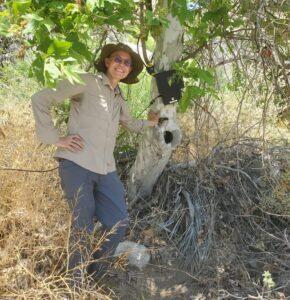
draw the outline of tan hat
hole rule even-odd
[[[107,69],[107,68],[105,64],[105,58],[108,58],[113,53],[120,50],[124,51],[130,54],[132,61],[132,70],[127,77],[121,80],[121,82],[129,84],[133,84],[139,82],[139,80],[137,77],[141,72],[143,68],[143,62],[140,56],[135,52],[128,46],[122,43],[117,43],[119,44],[107,44],[102,48],[101,53],[99,58],[95,63],[95,68],[100,72],[106,73]]]

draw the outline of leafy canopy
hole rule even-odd
[[[33,53],[33,60],[30,70],[30,76],[36,77],[38,81],[47,86],[52,87],[62,78],[67,78],[71,81],[79,81],[78,74],[91,65],[96,56],[102,37],[109,35],[123,35],[136,39],[147,41],[150,36],[155,37],[161,34],[162,28],[168,26],[167,13],[171,13],[178,18],[184,29],[184,49],[182,60],[174,65],[186,80],[186,89],[181,104],[181,111],[185,110],[192,99],[196,99],[208,93],[213,93],[215,84],[212,62],[213,45],[218,45],[220,53],[226,52],[235,55],[236,45],[247,47],[251,52],[260,54],[267,41],[273,40],[280,46],[281,57],[285,54],[283,49],[287,49],[287,39],[285,35],[287,27],[287,0],[280,4],[273,1],[266,1],[261,11],[261,2],[257,0],[200,0],[193,2],[185,0],[160,0],[154,8],[150,0],[79,0],[73,1],[65,0],[61,1],[39,0],[8,0],[0,10],[0,36],[16,39],[22,44],[21,52],[29,50]]]

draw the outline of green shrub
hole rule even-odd
[[[28,77],[29,62],[24,60],[16,60],[15,62],[5,63],[4,67],[0,68],[0,105],[14,104],[25,101],[30,101],[31,95],[41,88],[39,84],[33,79]]]

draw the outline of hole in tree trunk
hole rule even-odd
[[[164,139],[166,144],[170,144],[171,143],[173,139],[173,135],[172,132],[168,131],[165,131],[164,134]]]
[[[168,130],[163,133],[164,142],[167,144],[171,144],[171,147],[174,148],[178,145],[180,144],[181,140],[181,134],[180,130],[176,129],[171,131]]]

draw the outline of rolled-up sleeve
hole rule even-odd
[[[55,128],[50,111],[53,104],[61,103],[66,99],[83,93],[85,88],[85,84],[81,84],[77,83],[73,84],[66,80],[60,82],[55,90],[46,88],[36,93],[31,97],[32,103],[32,108],[35,120],[36,132],[37,136],[42,143],[48,144],[52,144],[56,143],[59,139],[59,131]],[[85,83],[85,77],[83,74],[81,77]]]
[[[147,120],[136,119],[131,116],[127,105],[125,101],[122,99],[121,98],[121,103],[120,120],[120,124],[125,128],[131,131],[136,132],[141,132],[144,128],[149,127],[149,121]]]

